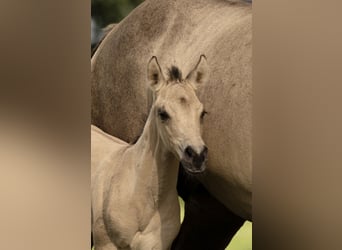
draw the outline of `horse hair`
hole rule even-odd
[[[181,82],[183,80],[182,77],[182,73],[179,68],[175,66],[170,66],[172,67],[168,69],[169,80],[172,81],[177,81]]]

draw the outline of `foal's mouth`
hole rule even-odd
[[[190,162],[186,160],[181,160],[180,162],[183,167],[184,170],[188,173],[193,175],[202,174],[206,169],[206,161],[201,164],[201,166],[195,166]]]

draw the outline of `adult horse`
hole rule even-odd
[[[199,89],[199,98],[209,113],[203,125],[203,137],[210,149],[207,173],[197,178],[189,178],[184,172],[180,172],[178,190],[186,203],[185,219],[178,237],[172,249],[223,249],[245,220],[252,220],[251,201],[252,197],[251,182],[252,169],[251,164],[251,48],[251,24],[252,18],[251,5],[246,2],[218,0],[189,0],[185,1],[147,0],[134,10],[107,35],[92,58],[91,67],[92,113],[92,123],[106,132],[129,142],[133,141],[141,134],[148,112],[147,101],[145,93],[146,63],[152,55],[156,55],[163,62],[162,69],[176,64],[186,74],[194,67],[200,54],[206,54],[210,70],[209,81]]]

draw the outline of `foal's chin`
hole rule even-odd
[[[200,166],[195,166],[191,163],[187,161],[183,160],[180,161],[180,162],[186,172],[191,175],[197,175],[202,174],[204,173],[206,169],[206,165],[204,161]]]

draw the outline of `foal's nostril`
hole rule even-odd
[[[201,158],[206,159],[207,157],[208,152],[208,148],[205,146],[204,145],[202,152],[201,150],[200,156]]]
[[[192,148],[193,147],[189,146],[187,148],[186,146],[185,152],[187,157],[192,158],[194,156],[195,152]]]

